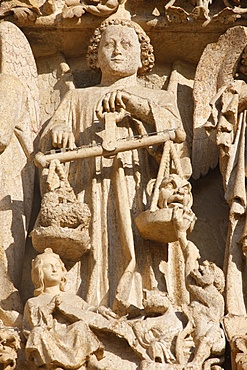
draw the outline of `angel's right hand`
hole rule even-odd
[[[57,125],[53,128],[51,130],[52,139],[52,143],[53,147],[58,148],[67,148],[71,149],[75,148],[75,138],[73,133],[70,127],[60,124],[62,125]]]

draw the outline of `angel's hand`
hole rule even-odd
[[[128,110],[126,109],[126,105],[129,100],[131,96],[129,93],[120,90],[116,90],[107,94],[101,98],[97,106],[96,111],[97,112],[107,113],[110,112],[120,112],[121,109]]]
[[[62,125],[57,125],[53,128],[51,130],[52,139],[52,143],[53,147],[58,148],[68,148],[72,149],[75,148],[75,140],[74,135],[70,127],[60,124]]]

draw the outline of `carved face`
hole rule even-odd
[[[203,261],[202,265],[200,265],[199,270],[203,279],[201,280],[206,284],[212,284],[214,280],[214,274],[211,267],[209,262],[207,261]]]
[[[64,273],[63,272],[62,267],[60,261],[56,258],[50,255],[46,256],[44,255],[42,263],[43,278],[44,284],[46,287],[59,285],[62,279]]]
[[[133,75],[137,73],[138,69],[142,66],[141,61],[140,50],[140,46],[137,35],[132,27],[117,25],[113,25],[107,27],[105,31],[103,32],[99,47],[98,54],[98,65],[101,70],[103,75],[125,77]]]

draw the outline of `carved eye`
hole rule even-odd
[[[122,39],[121,44],[124,49],[127,49],[131,47],[131,45],[130,41],[123,40]]]
[[[109,42],[105,42],[104,46],[105,48],[109,48],[109,49],[114,47],[114,42],[112,41],[107,41]]]

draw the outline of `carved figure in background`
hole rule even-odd
[[[90,158],[70,163],[69,181],[79,199],[88,204],[92,215],[91,233],[92,253],[83,261],[87,267],[88,286],[82,285],[85,280],[82,276],[81,289],[87,292],[86,297],[87,301],[95,305],[101,304],[114,307],[115,311],[124,314],[130,306],[142,308],[142,288],[151,288],[157,283],[151,266],[158,266],[161,256],[152,256],[149,244],[140,237],[134,223],[135,216],[149,205],[150,197],[147,192],[146,187],[150,179],[156,177],[156,162],[145,149],[136,149],[121,153],[114,157],[106,157]],[[150,70],[154,63],[153,50],[148,37],[140,27],[131,21],[119,19],[109,19],[96,29],[88,50],[88,60],[91,67],[100,69],[102,73],[101,83],[99,86],[71,91],[65,97],[43,135],[43,149],[67,147],[90,145],[94,142],[103,143],[109,135],[112,141],[140,134],[168,129],[172,139],[176,140],[176,130],[181,127],[180,117],[172,95],[165,91],[156,91],[139,86],[137,79],[137,72],[144,73]],[[104,116],[110,113],[115,117],[110,127],[99,121],[96,114],[98,112]],[[164,248],[160,253],[166,253]]]
[[[90,5],[83,1],[77,0],[65,0],[65,4],[67,5],[63,11],[63,17],[65,18],[80,17],[86,12],[88,12],[92,14],[97,16],[104,17],[108,16],[116,11],[119,5],[127,1],[125,0],[98,0],[92,1],[96,4],[94,5]]]
[[[0,324],[0,363],[3,364],[3,369],[6,370],[11,370],[15,369],[16,365],[17,355],[18,350],[22,347],[20,345],[21,341],[20,336],[17,330],[7,327],[1,323]]]
[[[189,19],[199,22],[203,22],[204,27],[211,21],[214,16],[217,16],[222,19],[223,22],[227,22],[227,18],[234,17],[234,11],[229,11],[229,14],[221,9],[225,5],[222,0],[222,3],[217,3],[222,6],[216,10],[212,4],[215,2],[212,0],[192,0],[188,2],[181,3],[176,4],[176,0],[171,0],[166,3],[165,8],[165,13],[167,18],[169,22],[183,23],[188,22]],[[221,11],[223,13],[226,19],[224,21],[223,15],[221,15]],[[240,9],[239,7],[235,9]]]
[[[26,238],[30,219],[33,198],[34,176],[34,166],[33,162],[34,140],[39,124],[39,117],[37,73],[35,62],[28,42],[23,33],[14,25],[8,22],[2,22],[0,26],[1,51],[0,60],[1,65],[0,82],[0,180],[1,184],[0,191],[0,222],[1,226],[0,237],[0,244],[5,251],[7,258],[1,260],[5,263],[6,273],[15,287],[19,289],[21,281]],[[1,295],[1,301],[16,290],[12,289],[9,283],[3,284],[5,291]],[[20,311],[22,304],[15,291],[14,307],[8,308]],[[9,290],[5,289],[9,284]]]
[[[65,2],[65,0],[13,0],[11,1],[7,0],[3,0],[0,5],[0,17],[3,17],[13,13],[15,18],[21,23],[25,22],[27,20],[31,20],[31,21],[35,20],[39,16],[48,16],[52,14],[56,14],[59,12],[61,12]]]
[[[224,318],[224,326],[231,345],[233,369],[240,368],[246,360],[246,351],[243,351],[243,345],[246,332],[246,320],[247,308],[246,301],[247,297],[246,293],[247,271],[244,257],[246,250],[247,220],[246,216],[247,200],[246,177],[246,116],[247,100],[246,59],[247,29],[243,27],[237,27],[229,30],[220,37],[217,43],[208,45],[202,55],[196,71],[194,90],[195,107],[194,120],[194,153],[193,160],[196,175],[205,174],[209,168],[215,167],[219,156],[219,164],[222,175],[225,194],[225,198],[229,206],[229,221],[225,260],[226,286],[226,311],[229,315]],[[200,151],[204,153],[204,160],[195,156],[198,151],[197,143],[200,143]],[[203,135],[203,129],[207,132],[211,141]],[[206,78],[210,70],[211,78]],[[205,154],[210,150],[210,156]],[[201,170],[198,166],[201,161]]]
[[[191,334],[195,344],[195,350],[193,359],[190,364],[201,368],[206,360],[210,357],[223,355],[225,348],[225,339],[223,331],[220,327],[220,323],[224,315],[224,301],[223,294],[225,283],[223,271],[213,263],[205,260],[200,266],[193,269],[187,276],[187,288],[193,298],[186,310],[185,306],[183,311],[187,314],[189,321],[184,331],[180,333],[178,342],[177,343],[177,349],[181,354],[181,338],[185,339],[189,335]],[[180,357],[180,363],[184,362]]]
[[[140,344],[146,349],[152,361],[161,363],[172,364],[176,364],[175,349],[176,340],[178,335],[183,329],[182,315],[177,308],[173,307],[172,303],[166,293],[161,292],[157,290],[146,291],[143,303],[146,315],[155,315],[155,317],[145,317],[145,319],[137,321],[133,326],[134,331]]]
[[[197,7],[204,7],[207,11],[208,13],[208,6],[212,4],[212,0],[193,0],[191,1],[192,5],[193,5]],[[170,2],[169,0],[165,6],[166,10],[167,9],[175,4],[176,0],[171,0]]]
[[[90,309],[88,304],[79,297],[75,295],[64,292],[66,270],[63,263],[57,254],[53,254],[52,250],[46,249],[45,253],[38,255],[33,262],[32,271],[32,278],[35,289],[34,293],[35,297],[28,300],[25,307],[24,318],[24,334],[27,338],[26,351],[26,356],[31,365],[33,361],[38,368],[53,369],[81,369],[90,355],[95,354],[100,358],[103,353],[103,349],[99,341],[84,321],[76,319],[72,313],[76,310],[85,310]]]
[[[148,361],[144,361],[147,369],[152,369],[155,362],[167,364],[171,364],[175,367],[185,366],[189,368],[199,369],[216,364],[221,365],[224,359],[225,341],[224,333],[220,325],[224,315],[224,302],[223,293],[225,281],[223,271],[212,262],[204,261],[200,266],[198,261],[200,257],[199,250],[192,242],[188,241],[186,250],[184,252],[186,260],[186,286],[190,294],[189,304],[183,304],[182,307],[177,307],[167,295],[167,294],[156,289],[149,291],[145,291],[145,297],[143,303],[145,315],[143,320],[138,320],[133,324],[133,328],[139,342],[146,350],[153,362]],[[161,271],[165,266],[160,266]],[[185,225],[182,229],[186,230]]]
[[[195,80],[194,94],[195,104],[194,121],[193,166],[195,173],[195,177],[206,173],[210,167],[215,167],[219,159],[220,170],[222,174],[226,200],[230,207],[229,222],[229,228],[226,249],[225,267],[226,275],[226,304],[228,313],[239,315],[246,315],[247,309],[245,305],[246,295],[245,281],[247,281],[246,268],[243,257],[243,251],[246,245],[246,213],[247,201],[246,178],[246,123],[247,89],[245,70],[245,49],[247,42],[247,29],[243,27],[237,27],[229,30],[221,36],[216,44],[209,44],[204,51],[198,65]],[[197,143],[200,143],[200,153],[203,153],[203,158],[199,154]],[[203,129],[207,131],[209,138],[203,135]],[[209,80],[207,77],[209,69],[211,74]],[[212,56],[213,65],[208,62]],[[217,47],[217,53],[214,52]]]

